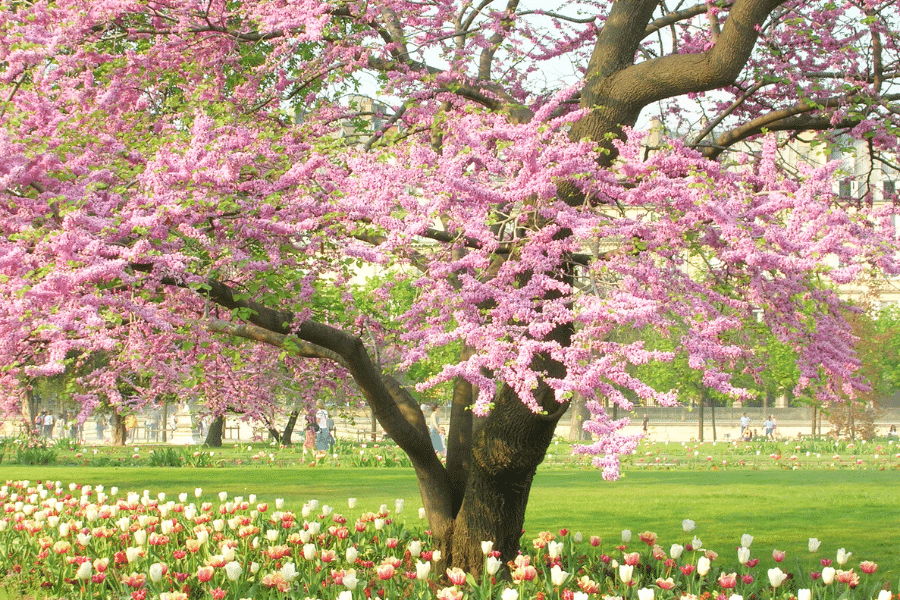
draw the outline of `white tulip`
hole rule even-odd
[[[284,565],[280,570],[280,572],[284,578],[288,583],[293,582],[297,578],[299,574],[296,570],[295,566],[293,562],[289,562]]]
[[[159,583],[163,579],[164,573],[166,568],[164,564],[160,563],[154,563],[149,567],[148,574],[151,582],[155,583]]]
[[[677,544],[673,544],[670,548],[670,554],[669,552],[671,558],[677,560],[682,554],[684,550],[684,546]]]
[[[343,578],[343,585],[350,591],[354,590],[358,584],[358,579],[356,573],[356,571],[351,569],[347,571]]]
[[[79,565],[77,572],[76,570],[75,578],[79,580],[87,580],[91,578],[92,574],[92,563],[89,561],[85,561]]]
[[[750,552],[749,548],[743,546],[738,548],[737,553],[738,551],[738,558],[739,564],[744,565],[749,561],[750,557]]]
[[[555,559],[559,557],[564,547],[564,543],[560,542],[551,541],[547,544],[548,554],[551,559]]]
[[[481,541],[481,548],[483,555],[487,555],[491,553],[493,548],[493,541]]]
[[[233,546],[223,544],[222,549],[222,557],[226,562],[230,562],[235,560],[235,550]]]
[[[565,581],[568,579],[569,573],[563,571],[559,565],[554,565],[551,569],[550,578],[553,585],[558,587],[564,585]]]
[[[811,589],[803,588],[797,590],[797,600],[811,600]]]
[[[808,544],[808,549],[810,553],[816,553],[819,548],[822,542],[816,538],[810,538]]]
[[[348,498],[348,505],[350,509],[354,509],[356,506],[357,500],[355,497],[352,497]]]
[[[697,573],[701,576],[707,575],[710,569],[711,565],[709,558],[705,556],[701,556],[697,562]]]
[[[780,568],[776,567],[768,570],[768,576],[770,584],[775,588],[779,587],[783,583],[787,576]]]
[[[655,593],[652,588],[641,588],[637,590],[638,600],[654,600]]]
[[[232,561],[225,564],[224,568],[226,573],[227,578],[231,581],[238,581],[242,572],[242,568],[239,562],[235,561]]]
[[[683,532],[690,532],[694,530],[696,525],[694,521],[690,519],[684,519],[682,522]]]
[[[413,558],[417,558],[420,556],[422,549],[422,542],[418,540],[412,540],[408,545],[408,549],[410,554]]]
[[[518,600],[519,595],[516,589],[510,588],[505,588],[501,595],[501,600]]]
[[[829,566],[822,569],[822,580],[825,585],[829,585],[833,582],[836,575],[836,570],[832,567]]]
[[[631,540],[632,536],[632,532],[629,530],[623,530],[621,533],[621,538],[624,543],[629,543]]]
[[[842,566],[846,564],[853,552],[846,552],[845,548],[840,548],[837,550],[836,561],[837,563]]]
[[[747,534],[743,534],[741,538],[741,544],[743,547],[748,548],[751,546],[753,539],[754,539],[752,535]]]
[[[307,560],[313,560],[316,556],[316,548],[314,544],[309,543],[303,545],[302,551],[303,557]]]
[[[427,561],[423,563],[419,561],[416,561],[416,579],[420,581],[426,580],[431,570],[431,563]]]
[[[356,548],[351,546],[346,549],[345,556],[346,562],[353,564],[355,563],[358,556],[358,552]]]
[[[499,570],[503,564],[501,560],[494,557],[490,556],[486,558],[486,563],[485,567],[487,571],[488,575],[492,576],[496,574]]]
[[[633,565],[626,565],[622,564],[624,565],[619,565],[619,576],[623,583],[627,584],[632,581],[633,577]]]

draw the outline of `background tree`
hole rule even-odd
[[[833,3],[765,0],[669,5],[658,0],[564,2],[556,11],[509,1],[243,2],[7,2],[0,25],[3,133],[0,137],[0,288],[9,308],[0,317],[3,383],[61,372],[68,351],[110,351],[111,363],[90,379],[96,392],[80,396],[85,415],[104,393],[114,407],[125,403],[115,384],[126,371],[150,373],[142,402],[179,389],[195,367],[212,372],[235,336],[258,340],[291,357],[332,360],[353,378],[382,426],[412,459],[433,533],[450,563],[478,572],[483,559],[478,541],[491,540],[506,559],[515,555],[532,479],[572,393],[587,396],[598,466],[615,478],[619,454],[634,447],[597,399],[631,408],[622,388],[664,405],[677,399],[627,374],[629,365],[674,358],[636,341],[619,344],[609,334],[623,327],[685,328],[677,348],[709,389],[741,397],[730,373],[747,353],[730,335],[757,313],[777,338],[797,352],[801,387],[814,383],[822,401],[854,394],[857,364],[839,296],[822,282],[840,284],[869,273],[896,273],[890,211],[835,196],[832,165],[783,165],[779,141],[816,129],[859,139],[872,159],[888,161],[897,144],[897,18],[893,0]],[[389,265],[417,291],[392,347],[399,359],[396,373],[374,360],[371,323],[363,316],[315,315],[313,299],[324,282],[340,290],[369,265]],[[433,453],[419,403],[400,381],[409,368],[442,348],[459,348],[458,356],[416,389],[452,384],[452,406],[446,466]],[[633,126],[647,108],[709,125],[691,138],[662,140],[650,155]],[[269,403],[247,393],[243,407],[263,413]],[[358,101],[361,89],[385,101],[385,108]],[[392,284],[373,291],[373,300],[389,304]],[[738,145],[766,132],[787,132],[751,146]],[[551,73],[566,64],[568,79]]]

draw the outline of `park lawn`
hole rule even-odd
[[[557,532],[561,527],[604,538],[603,549],[619,545],[623,528],[638,534],[646,530],[656,532],[665,550],[673,543],[687,544],[696,535],[706,548],[719,552],[721,560],[736,564],[736,549],[743,533],[754,535],[752,553],[763,565],[776,566],[771,555],[773,548],[788,552],[783,567],[821,570],[820,558],[833,558],[838,547],[854,553],[846,568],[855,567],[863,559],[879,563],[879,574],[895,582],[900,578],[900,539],[895,535],[900,497],[900,471],[804,471],[772,470],[629,472],[618,482],[604,482],[597,471],[569,470],[542,470],[536,477],[526,518],[525,543],[544,530]],[[257,502],[270,502],[284,497],[287,508],[299,511],[305,501],[315,499],[349,515],[376,510],[385,503],[392,512],[397,498],[406,500],[401,518],[412,528],[425,524],[418,519],[419,495],[413,471],[405,469],[301,468],[244,467],[215,469],[128,467],[103,468],[5,465],[0,468],[3,480],[54,480],[119,488],[119,493],[149,490],[152,496],[164,491],[171,498],[184,491],[194,500],[194,488],[203,488],[203,500],[218,502],[217,492],[226,491],[230,497],[257,494]],[[806,548],[811,536],[823,541],[820,550],[813,557]],[[682,519],[695,520],[697,529],[690,533],[682,531]],[[357,497],[357,507],[350,511],[346,498]]]

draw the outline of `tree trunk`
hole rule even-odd
[[[568,441],[572,442],[579,441],[590,441],[591,438],[589,433],[583,429],[584,422],[590,418],[590,413],[587,409],[584,397],[580,394],[574,392],[569,412],[571,417]]]
[[[566,409],[565,404],[550,415],[534,415],[507,387],[499,393],[494,409],[473,438],[471,467],[461,507],[453,522],[450,539],[443,542],[448,563],[477,575],[483,570],[484,558],[480,545],[482,541],[492,541],[504,562],[513,560],[518,553],[528,498],[537,467],[543,461],[559,420]]]
[[[715,406],[716,404],[714,400],[710,400],[711,416],[711,421],[713,440],[714,442],[717,441],[716,423],[715,416]]]
[[[31,433],[35,427],[34,421],[38,413],[38,402],[30,386],[25,386],[24,391],[24,402],[22,403],[23,413],[26,423],[26,432]]]
[[[702,391],[698,403],[698,438],[700,442],[704,441],[704,406],[705,400]]]
[[[118,412],[113,412],[110,424],[112,430],[111,441],[114,446],[126,446],[127,433],[125,424],[125,420]]]
[[[168,439],[168,425],[169,421],[168,406],[168,402],[164,401],[162,405],[161,426],[161,439],[162,443],[167,443]]]
[[[293,410],[290,414],[287,422],[281,435],[280,444],[284,446],[292,446],[292,434],[299,414],[299,410]]]
[[[221,415],[215,418],[211,423],[208,430],[204,445],[210,447],[222,447],[223,443],[223,437],[225,421],[225,417]]]

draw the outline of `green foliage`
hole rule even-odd
[[[55,450],[60,451],[79,452],[82,448],[82,444],[77,440],[66,437],[64,438],[60,438],[52,442],[52,446]]]
[[[21,465],[46,465],[55,464],[57,460],[57,451],[52,447],[53,443],[43,438],[27,436],[12,439],[11,445],[15,448],[16,456],[16,462]]]

